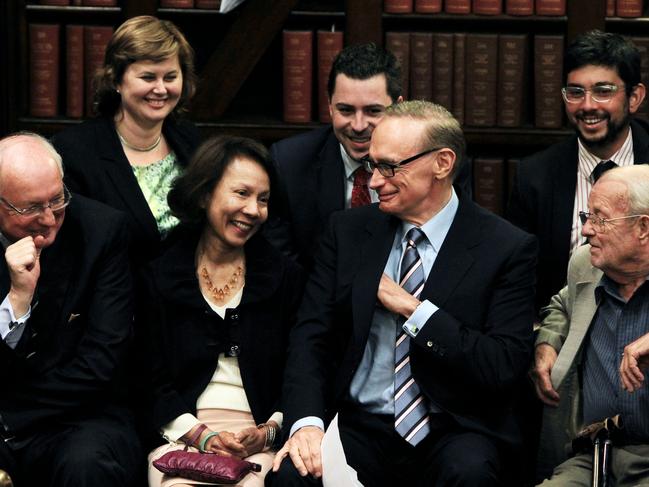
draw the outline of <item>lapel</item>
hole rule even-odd
[[[344,166],[340,152],[340,145],[332,131],[327,141],[318,155],[316,171],[317,178],[316,187],[318,192],[317,197],[317,202],[320,221],[324,223],[334,211],[343,210],[345,207],[344,182]]]
[[[95,139],[98,146],[97,150],[101,162],[100,167],[105,172],[106,178],[112,185],[112,190],[124,203],[124,211],[130,213],[135,221],[139,224],[152,241],[159,241],[160,237],[155,219],[142,192],[128,160],[119,141],[113,122],[105,118],[105,123],[97,127],[103,131]]]
[[[631,123],[632,136],[633,140],[634,162],[636,164],[645,164],[649,163],[649,135],[646,128],[637,121],[633,120]]]
[[[594,291],[602,275],[601,271],[593,267],[588,263],[590,267],[590,274],[575,284],[575,289],[572,310],[569,317],[569,333],[561,349],[558,357],[552,370],[551,377],[552,383],[557,390],[560,387],[575,360],[594,317],[597,308]]]
[[[578,151],[577,136],[574,135],[564,157],[555,162],[550,180],[553,184],[551,191],[552,196],[549,204],[553,205],[546,214],[550,220],[545,227],[549,229],[549,237],[552,241],[551,248],[561,249],[560,255],[564,255],[566,267],[570,251],[570,238],[573,221],[573,211],[577,181]]]

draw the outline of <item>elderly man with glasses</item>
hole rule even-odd
[[[61,158],[47,141],[36,134],[22,133],[0,139],[0,241],[4,248],[4,258],[0,263],[0,437],[0,468],[10,474],[16,485],[85,486],[131,486],[142,458],[130,413],[123,405],[125,397],[124,368],[132,330],[131,280],[128,268],[126,230],[122,215],[108,207],[76,195],[72,196],[64,185]]]
[[[322,471],[319,448],[324,428],[336,412],[344,451],[363,485],[375,487],[402,485],[499,485],[510,474],[520,434],[511,411],[515,388],[528,367],[532,349],[533,300],[536,239],[456,193],[453,183],[466,144],[459,124],[445,108],[425,101],[408,101],[388,107],[381,123],[375,127],[365,165],[372,173],[369,185],[377,194],[379,203],[334,214],[323,238],[290,341],[284,395],[284,423],[291,437],[275,458],[276,474],[266,481],[278,486],[318,485]]]
[[[621,486],[647,485],[649,480],[649,391],[645,375],[649,357],[649,186],[649,166],[637,165],[613,169],[605,173],[594,186],[589,197],[587,211],[578,212],[583,224],[581,233],[590,242],[575,251],[569,263],[567,284],[542,311],[543,321],[536,341],[534,378],[538,396],[545,404],[541,444],[544,462],[565,460],[565,447],[581,428],[619,414],[624,428],[623,433],[614,439],[609,484]],[[593,461],[592,451],[577,454],[559,465],[544,486],[591,485]]]

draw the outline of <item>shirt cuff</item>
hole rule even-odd
[[[293,425],[290,431],[289,437],[293,436],[294,433],[301,428],[308,426],[314,426],[319,428],[323,431],[325,430],[324,423],[322,419],[314,416],[309,416],[296,421]]]
[[[425,300],[420,303],[412,314],[402,326],[403,330],[409,335],[414,338],[423,328],[431,317],[439,308],[428,300]]]
[[[181,437],[187,434],[192,428],[201,423],[195,416],[189,413],[184,413],[161,428],[161,433],[164,439],[171,443],[177,443]]]
[[[21,329],[24,324],[29,318],[31,314],[31,305],[23,316],[16,319],[8,294],[0,304],[0,337],[4,340],[10,331],[14,330],[15,334]]]
[[[277,423],[280,430],[281,430],[283,423],[283,413],[276,410],[268,420],[267,422],[273,421]]]

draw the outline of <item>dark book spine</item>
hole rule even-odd
[[[497,15],[502,14],[502,0],[473,0],[473,13],[483,15]]]
[[[29,62],[30,84],[30,115],[38,117],[52,117],[57,115],[57,108],[59,80],[59,68],[60,46],[59,42],[60,30],[60,24],[29,24],[29,51],[30,55]]]
[[[494,34],[467,34],[466,59],[466,88],[465,121],[466,125],[475,126],[496,126],[496,119],[497,78],[498,64],[498,36]]]
[[[160,0],[160,8],[169,8],[188,9],[194,7],[194,0]]]
[[[433,33],[428,33],[412,32],[410,35],[411,40],[410,55],[411,53],[410,68],[410,81],[411,79],[410,93],[411,99],[432,101],[432,77],[433,55]]]
[[[618,17],[638,17],[642,16],[643,6],[643,0],[616,0],[616,12]]]
[[[414,5],[414,11],[418,13],[440,13],[442,10],[442,0],[415,0]]]
[[[94,113],[93,107],[94,91],[94,78],[97,71],[103,66],[106,48],[113,34],[113,28],[109,26],[84,26],[84,56],[85,78],[86,106],[86,115],[90,115]]]
[[[394,54],[401,68],[402,84],[402,89],[401,93],[405,100],[409,98],[410,62],[410,34],[407,32],[387,32],[386,35],[385,44],[387,49]]]
[[[566,11],[566,0],[536,0],[536,6],[535,10],[537,15],[546,16],[561,16],[565,15]]]
[[[317,58],[318,80],[318,104],[319,122],[326,123],[332,122],[329,111],[329,100],[327,88],[329,75],[335,56],[343,49],[343,33],[331,31],[317,31]]]
[[[74,118],[79,118],[83,117],[84,111],[84,58],[83,52],[84,42],[84,27],[80,25],[66,25],[66,116]]]
[[[213,10],[216,9],[216,10],[220,9],[221,4],[221,0],[195,0],[195,8],[200,9],[209,9]]]
[[[615,16],[616,7],[616,3],[615,0],[607,0],[606,7],[606,15],[607,17],[611,17]]]
[[[506,0],[506,12],[508,15],[523,16],[528,16],[534,14],[534,0]]]
[[[384,11],[387,13],[413,13],[413,0],[384,0]]]
[[[641,65],[641,79],[646,87],[649,82],[649,37],[634,37],[633,42],[640,53]],[[645,97],[639,108],[634,116],[649,120],[649,97]]]
[[[446,0],[444,4],[444,12],[451,14],[467,14],[471,13],[471,0]]]
[[[70,5],[70,0],[40,0],[37,2],[41,5],[56,6],[65,6]]]
[[[535,108],[535,125],[539,128],[561,128],[563,118],[563,106],[561,94],[563,67],[563,52],[564,36],[554,36],[536,35],[534,41]]]
[[[284,122],[303,123],[311,121],[312,107],[313,46],[313,31],[294,31],[284,30],[283,35],[283,94]]]
[[[117,5],[117,0],[82,0],[82,5],[85,6],[106,7],[118,6]]]
[[[500,35],[499,40],[498,96],[497,103],[498,109],[497,124],[502,127],[518,127],[523,125],[525,104],[524,93],[527,85],[525,75],[527,71],[527,48],[528,44],[526,35]]]
[[[463,125],[465,121],[465,84],[466,73],[465,69],[466,63],[466,33],[454,33],[454,66],[453,95],[452,112],[455,118]]]
[[[490,211],[499,215],[503,215],[503,209],[504,193],[503,189],[504,181],[504,160],[501,158],[488,158],[476,157],[473,164],[474,184],[474,199],[477,204]]]
[[[514,182],[518,169],[521,160],[517,158],[507,159],[507,171],[506,175],[507,183],[507,200],[509,200],[514,184]]]
[[[453,57],[454,41],[452,33],[434,33],[433,44],[434,60],[432,72],[432,98],[434,102],[452,111],[453,91],[453,71],[454,61]]]

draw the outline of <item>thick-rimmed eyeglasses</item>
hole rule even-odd
[[[606,219],[589,212],[579,211],[579,217],[582,225],[586,225],[586,221],[590,221],[594,228],[598,233],[602,233],[606,231],[606,224],[617,220],[621,220],[640,217],[645,216],[649,216],[644,214],[637,214],[620,217]]]
[[[360,161],[363,165],[366,171],[372,173],[376,168],[382,176],[389,178],[394,176],[396,169],[420,158],[430,153],[438,151],[445,147],[437,147],[435,148],[429,149],[413,156],[393,164],[389,163],[375,162],[368,155],[360,159]]]
[[[71,198],[71,194],[65,185],[63,185],[63,191],[61,195],[51,200],[46,204],[38,204],[25,208],[19,208],[14,205],[3,197],[0,197],[0,201],[6,205],[17,214],[24,217],[32,217],[41,216],[48,208],[54,213],[59,212],[69,205]]]
[[[601,84],[593,86],[589,89],[576,86],[567,86],[561,89],[564,100],[568,103],[578,103],[583,102],[586,96],[586,93],[590,93],[591,99],[596,102],[601,103],[607,103],[614,97],[621,87],[614,84]]]

